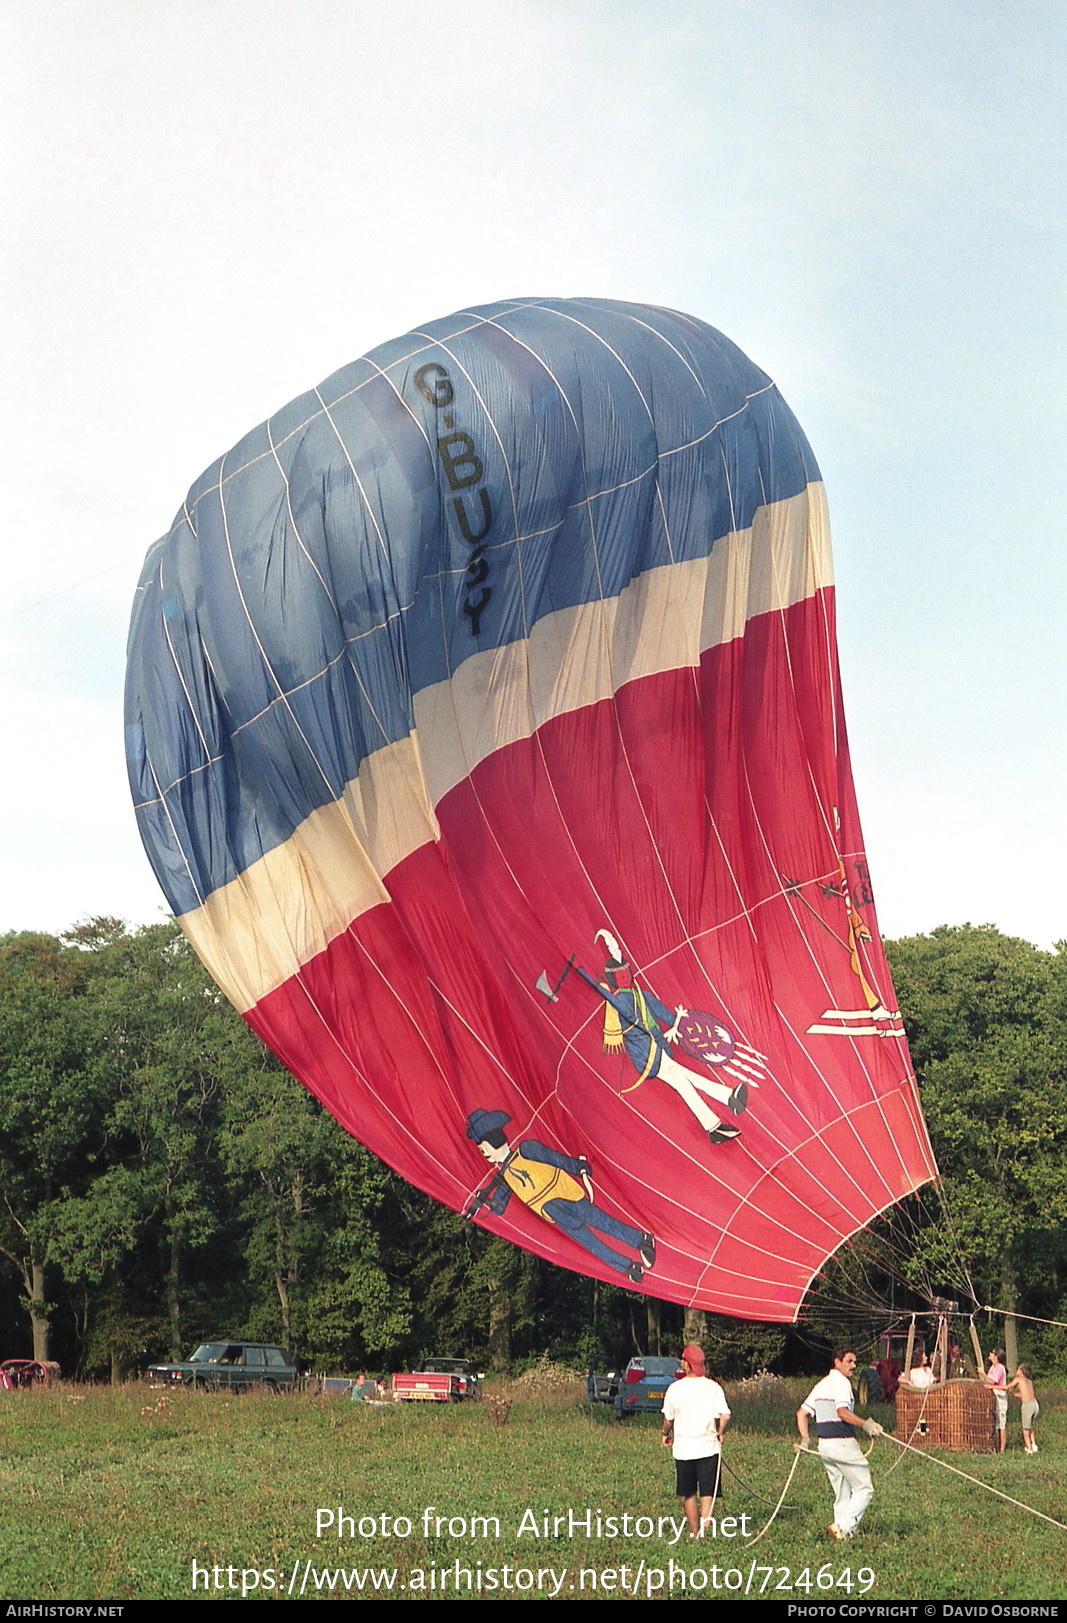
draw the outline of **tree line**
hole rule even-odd
[[[689,1315],[675,1307],[553,1267],[443,1209],[395,1176],[342,1130],[255,1038],[207,977],[172,921],[131,930],[115,919],[96,919],[61,936],[17,933],[0,940],[0,1356],[57,1357],[65,1372],[117,1378],[163,1356],[182,1357],[200,1337],[239,1336],[285,1343],[320,1369],[388,1368],[432,1352],[470,1354],[501,1370],[543,1354],[577,1363],[675,1347],[679,1335],[699,1331],[723,1371],[736,1374],[790,1355],[784,1329]],[[981,1302],[1050,1320],[1067,1318],[1067,952],[1045,953],[987,927],[962,926],[888,945],[942,1181],[947,1221],[925,1211],[897,1233],[913,1285],[963,1283]],[[830,1267],[810,1306],[808,1333],[832,1336],[849,1275],[846,1259]],[[1044,1366],[1067,1368],[1067,1331],[1035,1326],[1025,1346]],[[900,1271],[886,1253],[864,1261],[864,1288],[898,1301]]]

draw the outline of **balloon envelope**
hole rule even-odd
[[[861,1225],[936,1174],[880,942],[854,799],[839,689],[827,520],[818,467],[772,382],[720,333],[678,312],[592,299],[507,301],[440,320],[371,352],[265,422],[205,473],[146,562],[131,629],[127,713],[131,779],[143,838],[165,893],[198,953],[247,1021],[351,1133],[430,1195],[553,1262],[671,1300],[745,1317],[790,1320],[823,1261]]]

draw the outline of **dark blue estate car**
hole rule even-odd
[[[236,1390],[258,1387],[268,1392],[275,1392],[291,1388],[298,1379],[299,1369],[286,1350],[277,1346],[242,1342],[203,1343],[182,1363],[152,1365],[144,1374],[148,1384],[158,1386],[184,1386],[202,1390],[222,1388]]]

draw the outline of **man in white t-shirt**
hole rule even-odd
[[[867,1463],[856,1437],[857,1427],[872,1436],[882,1435],[883,1427],[873,1419],[862,1419],[851,1409],[854,1400],[851,1380],[857,1361],[855,1353],[847,1348],[834,1349],[832,1371],[814,1387],[796,1414],[802,1448],[810,1447],[810,1423],[814,1421],[818,1449],[834,1493],[834,1519],[828,1530],[833,1539],[850,1539],[873,1497],[873,1486]]]
[[[676,1469],[676,1491],[682,1499],[691,1537],[701,1537],[711,1516],[712,1504],[718,1492],[721,1438],[730,1421],[730,1412],[722,1387],[705,1375],[705,1363],[702,1348],[690,1343],[682,1351],[684,1375],[672,1383],[664,1397],[662,1445],[671,1447]]]

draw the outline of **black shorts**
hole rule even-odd
[[[676,1460],[676,1492],[680,1497],[687,1498],[698,1494],[702,1497],[718,1497],[720,1455],[715,1455],[693,1460]]]

